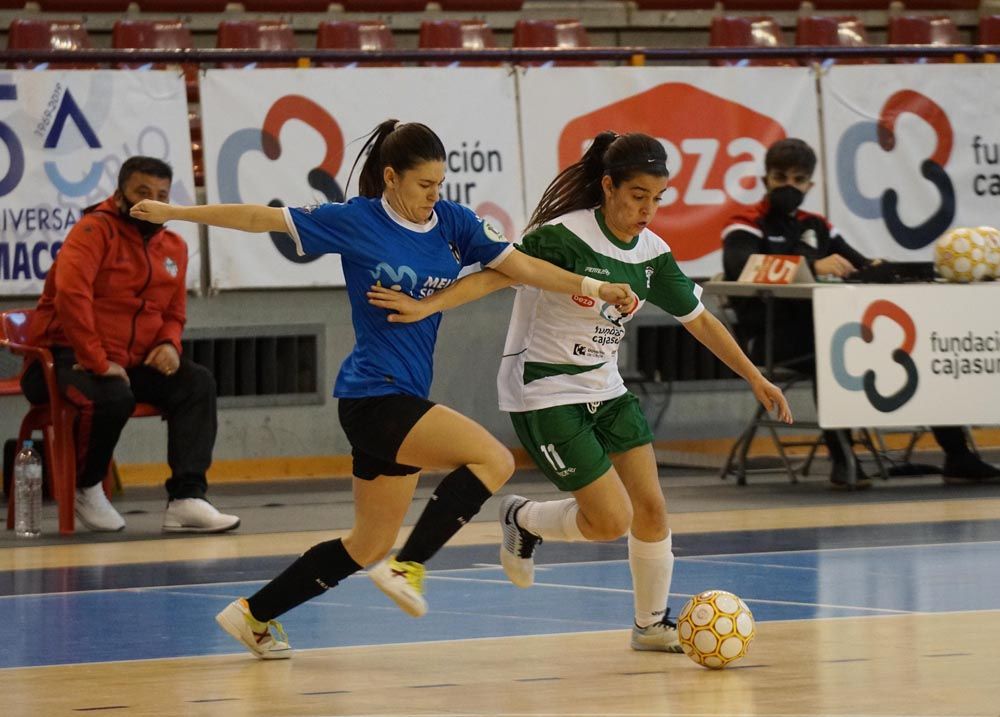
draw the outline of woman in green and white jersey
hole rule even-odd
[[[500,553],[505,572],[515,585],[528,588],[534,579],[534,551],[543,539],[607,541],[628,534],[628,549],[634,589],[635,617],[630,645],[637,650],[680,651],[676,628],[666,608],[674,562],[666,505],[652,445],[653,435],[636,397],[627,389],[617,367],[617,353],[629,320],[647,301],[666,311],[748,383],[759,401],[788,423],[792,418],[782,391],[765,379],[721,324],[700,302],[700,289],[680,271],[667,244],[648,229],[668,184],[666,154],[661,143],[645,134],[600,133],[582,158],[557,176],[543,194],[518,249],[594,280],[628,283],[637,297],[628,313],[588,296],[560,294],[518,285],[498,379],[499,407],[509,413],[520,440],[539,468],[558,487],[574,497],[541,503],[518,496],[505,496],[499,509],[504,538]],[[371,303],[396,311],[390,321],[414,321],[467,302],[513,282],[501,274],[488,270],[469,276],[419,302],[381,288],[368,293]]]

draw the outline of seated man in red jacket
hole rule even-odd
[[[222,514],[206,500],[206,479],[217,431],[215,379],[207,369],[181,356],[181,336],[186,316],[187,247],[182,238],[159,225],[133,219],[128,212],[134,203],[146,198],[168,201],[173,170],[159,159],[133,156],[122,165],[115,195],[88,209],[69,233],[49,273],[30,327],[31,343],[52,349],[61,395],[79,411],[76,424],[77,488],[74,505],[76,518],[92,531],[119,531],[126,523],[105,497],[101,484],[108,470],[119,437],[137,402],[151,403],[162,410],[168,423],[168,461],[172,474],[165,484],[169,498],[162,529],[173,532],[222,532],[238,527],[239,517]],[[33,403],[47,403],[48,397],[40,365],[32,364],[21,377],[24,395]]]

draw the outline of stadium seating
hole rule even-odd
[[[710,29],[710,47],[778,47],[786,45],[781,28],[773,18],[768,16],[717,16],[712,18]],[[713,59],[712,64],[718,66],[791,66],[797,64],[790,60],[774,58],[748,59]]]
[[[124,19],[115,21],[112,32],[112,47],[116,49],[186,49],[194,47],[190,28],[182,20],[140,20]],[[197,65],[193,64],[182,64],[189,101],[196,102],[198,90]],[[140,64],[122,64],[118,66],[128,69],[145,65]],[[156,64],[153,69],[164,69],[166,64]]]
[[[131,0],[37,0],[40,8],[43,12],[67,12],[76,13],[99,12],[123,12],[128,9]]]
[[[317,49],[353,49],[369,51],[387,50],[395,47],[394,39],[389,28],[383,21],[322,21],[317,29]],[[356,66],[388,66],[393,63],[379,62],[357,62]],[[349,63],[320,63],[320,66],[343,66]]]
[[[419,48],[424,49],[458,49],[473,50],[497,47],[492,31],[484,20],[440,20],[421,22],[419,36]],[[485,63],[462,61],[459,66],[484,66],[501,64],[494,62]],[[449,63],[432,62],[423,64],[432,66],[448,65]]]
[[[580,21],[575,19],[560,19],[556,20],[520,20],[516,22],[513,34],[513,47],[524,48],[532,47],[579,48],[585,48],[590,47],[590,41],[586,30]],[[585,65],[592,65],[592,62],[575,62],[558,61],[543,64],[560,66]],[[544,63],[524,63],[531,65]]]
[[[865,25],[854,16],[825,16],[811,15],[798,18],[796,33],[796,45],[805,46],[829,46],[852,47],[869,45]],[[868,64],[880,61],[872,58],[839,58],[835,61],[839,64]],[[823,60],[822,55],[807,59],[806,63]]]
[[[286,22],[279,20],[224,20],[219,23],[216,44],[217,48],[276,50],[288,50],[297,49],[293,28]],[[229,68],[248,67],[283,67],[296,66],[295,62],[279,62],[235,63],[220,63],[221,67]]]
[[[916,10],[925,11],[944,11],[977,10],[980,6],[979,0],[901,0],[906,11]]]
[[[520,10],[523,6],[523,0],[437,0],[443,11],[466,11],[483,12],[516,11]]]
[[[8,34],[8,49],[32,50],[71,50],[91,48],[92,44],[85,26],[80,20],[15,19],[10,24]],[[53,69],[92,69],[97,65],[84,63],[48,63],[43,66]],[[34,67],[35,63],[14,63],[15,68],[27,68]]]
[[[245,10],[254,12],[289,13],[296,12],[326,12],[332,0],[240,0]]]
[[[640,10],[669,10],[673,11],[680,10],[714,9],[716,4],[715,0],[635,0],[637,9]]]
[[[962,43],[957,27],[949,16],[903,15],[889,18],[887,44],[954,45]],[[945,63],[953,60],[949,57],[917,58],[897,58],[893,62],[904,63],[924,62],[937,63]]]
[[[801,0],[723,0],[724,7],[727,12],[733,11],[738,12],[748,11],[757,12],[782,12],[795,11],[799,10],[801,4]]]

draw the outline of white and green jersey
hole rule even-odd
[[[587,296],[556,293],[519,285],[498,376],[499,405],[502,411],[521,412],[568,404],[607,401],[627,392],[617,364],[618,348],[631,316],[623,316],[614,306]],[[521,251],[581,275],[609,282],[628,283],[641,301],[639,308],[648,300],[683,322],[692,321],[705,309],[700,300],[701,289],[681,272],[666,242],[646,228],[629,242],[618,240],[608,229],[599,210],[580,210],[564,215],[526,235],[518,246]]]

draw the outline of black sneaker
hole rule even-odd
[[[944,482],[951,484],[965,484],[995,481],[1000,478],[1000,469],[983,461],[972,452],[959,455],[946,455],[942,471]]]
[[[501,564],[509,580],[515,585],[522,588],[531,587],[534,579],[534,564],[533,557],[536,547],[543,542],[541,537],[521,528],[516,521],[516,513],[530,501],[520,496],[512,495],[503,498],[500,504],[499,519],[503,533],[503,537],[500,549],[500,558]]]

